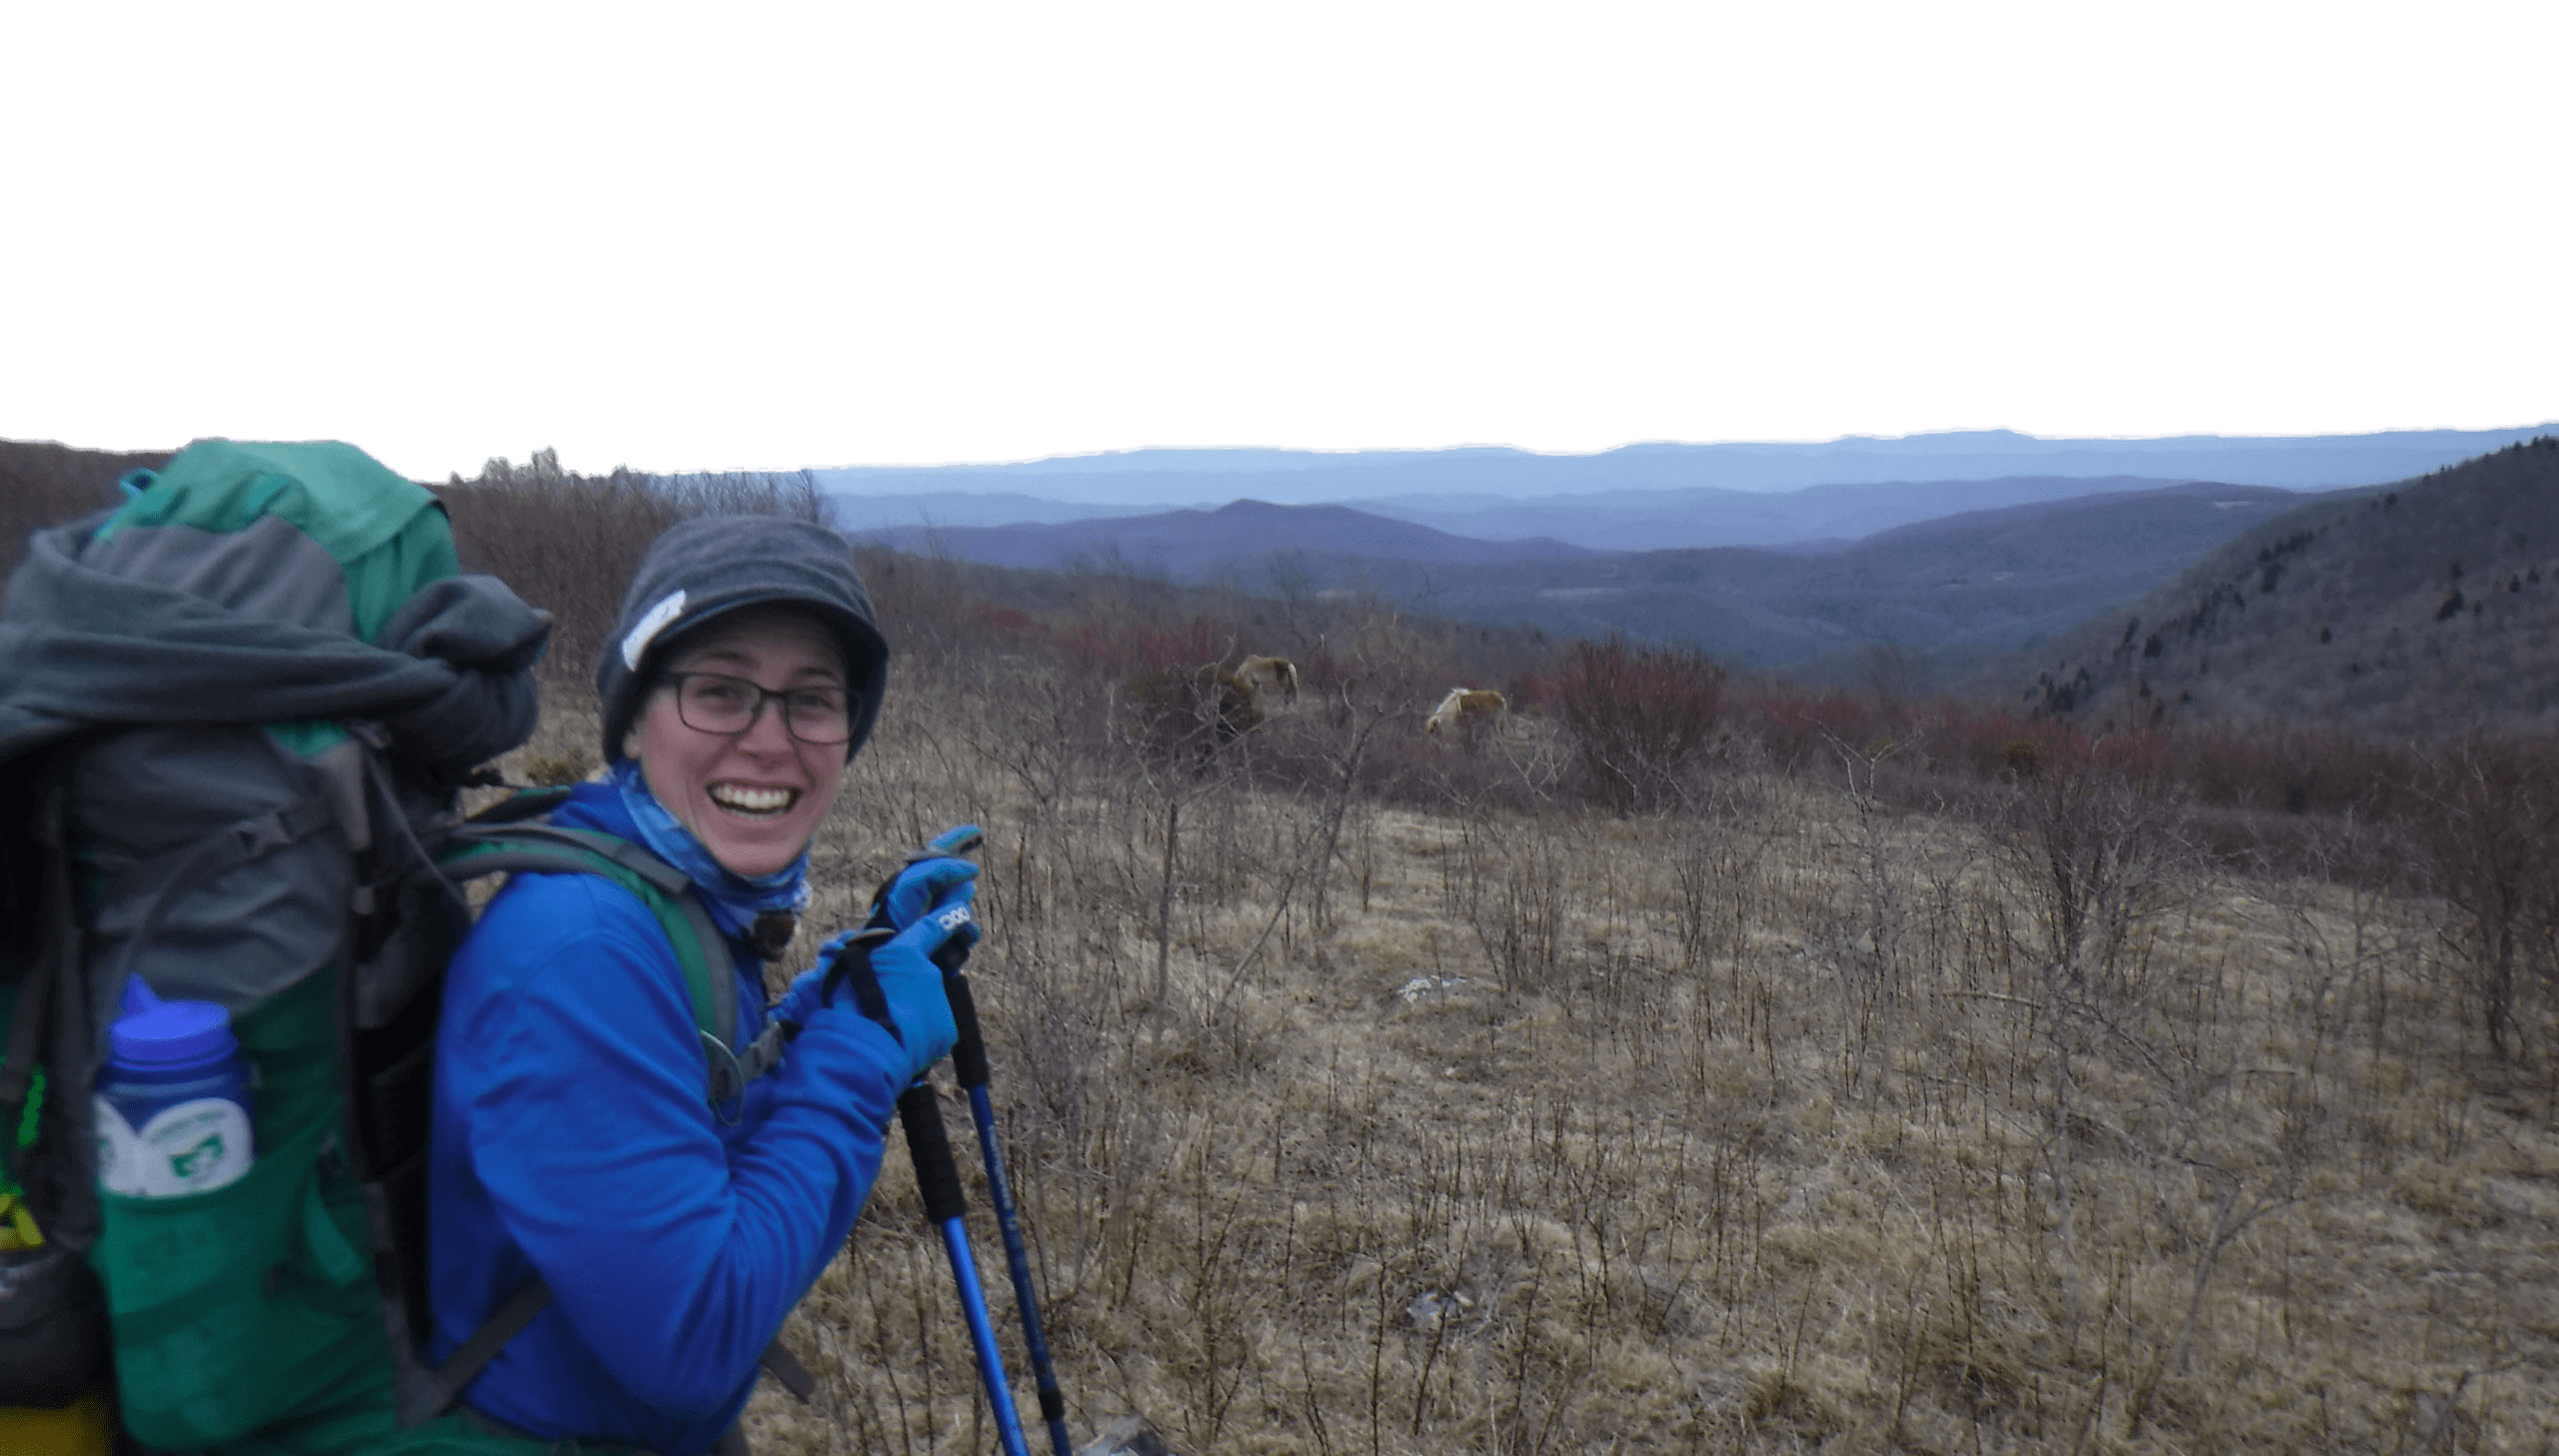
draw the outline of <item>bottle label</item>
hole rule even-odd
[[[105,1191],[130,1196],[145,1196],[148,1192],[144,1179],[144,1163],[142,1149],[136,1136],[118,1108],[104,1096],[95,1098],[98,1183]]]
[[[197,1098],[160,1109],[136,1132],[112,1103],[101,1097],[98,1108],[100,1185],[112,1192],[145,1197],[177,1196],[210,1191],[243,1177],[253,1164],[252,1126],[246,1109],[229,1098]]]

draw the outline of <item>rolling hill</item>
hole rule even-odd
[[[922,554],[947,555],[983,565],[1046,569],[1077,566],[1123,567],[1190,580],[1230,574],[1255,587],[1267,583],[1275,557],[1290,557],[1328,581],[1351,563],[1372,559],[1423,567],[1565,560],[1594,556],[1589,550],[1546,539],[1484,541],[1334,506],[1290,506],[1241,499],[1214,510],[1193,510],[1042,526],[894,528],[855,533],[858,539]]]
[[[2160,588],[2069,633],[1999,680],[2008,700],[2097,727],[2265,719],[2310,721],[2367,733],[2428,737],[2477,726],[2510,732],[2559,729],[2559,437],[2544,436],[2401,484],[2323,498],[2254,525]]]
[[[2137,477],[2028,476],[1974,481],[1923,481],[1816,486],[1773,493],[1722,489],[1644,490],[1514,497],[1476,492],[1355,499],[1334,503],[1362,513],[1483,540],[1546,538],[1600,552],[1746,546],[1832,550],[1886,529],[1960,512],[2165,487],[2181,482]],[[1162,507],[1064,501],[1026,494],[952,491],[939,494],[829,495],[832,520],[851,532],[1040,525],[1162,514]],[[1245,486],[1265,483],[1256,475],[1242,479]]]
[[[1601,553],[1545,539],[1489,542],[1337,508],[1239,502],[1220,509],[1045,526],[864,532],[871,542],[991,566],[1050,569],[1079,565],[1135,569],[1193,583],[1219,577],[1253,590],[1285,582],[1300,589],[1369,592],[1417,612],[1580,637],[1622,632],[1644,640],[1685,642],[1745,666],[1776,669],[1882,642],[1969,661],[2067,630],[2104,608],[2140,595],[2234,534],[2297,505],[2300,494],[2263,487],[2195,483],[1960,513],[1816,550],[1720,548]]]
[[[1541,535],[1599,550],[1633,551],[1738,546],[1830,551],[1896,527],[1967,512],[2165,488],[2182,482],[2135,477],[2024,476],[1979,480],[1942,480],[1823,485],[1774,493],[1705,488],[1669,491],[1630,491],[1514,498],[1486,495],[1405,496],[1348,503],[1374,514],[1480,537],[1503,538]]]
[[[2067,630],[2109,605],[2137,596],[2234,534],[2292,507],[2301,496],[2270,488],[2204,484],[1965,513],[1884,532],[1841,550],[1810,555],[1737,548],[1662,552],[1536,565],[1504,571],[1460,570],[1437,574],[1425,609],[1465,619],[1524,623],[1555,633],[1587,637],[1618,630],[1645,639],[1688,642],[1744,666],[1778,669],[1881,642],[1920,652],[1967,656],[2009,651],[2030,639]]]

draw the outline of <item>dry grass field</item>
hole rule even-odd
[[[1349,680],[1219,747],[1151,743],[1120,683],[1043,658],[954,645],[912,653],[819,852],[819,923],[844,922],[911,844],[956,820],[987,827],[986,938],[971,966],[995,1058],[995,1093],[1076,1437],[1140,1412],[1181,1452],[2547,1452],[2559,1423],[2559,1092],[2545,1062],[2490,1055],[2460,994],[2458,917],[2423,898],[2241,874],[2195,849],[2179,809],[2097,772],[2023,774],[1935,812],[1874,792],[1883,743],[1786,774],[1729,740],[1673,811],[1601,813],[1554,792],[1571,768],[1560,730],[1525,717],[1469,745],[1418,741],[1419,701],[1399,713]],[[805,1408],[767,1382],[749,1418],[761,1453],[994,1451],[944,1257],[897,1144],[854,1238],[786,1332],[825,1383]],[[1034,1411],[992,1218],[974,1191],[973,1234],[1026,1412]],[[570,771],[590,728],[566,706],[522,757]],[[965,1172],[975,1157],[957,1096],[945,1100]],[[1393,758],[1398,791],[1375,793],[1359,768]]]

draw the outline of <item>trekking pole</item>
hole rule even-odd
[[[1058,1456],[1075,1456],[1065,1419],[1066,1405],[1045,1337],[1019,1216],[1006,1177],[992,1106],[990,1063],[965,966],[970,943],[955,937],[938,952],[935,963],[942,968],[958,1034],[952,1058],[959,1082],[969,1096],[973,1121],[1006,1254],[1043,1416]],[[916,858],[973,854],[983,843],[983,833],[969,826],[937,837]]]
[[[1003,1450],[1010,1456],[1029,1456],[1027,1443],[1003,1364],[992,1320],[968,1240],[965,1224],[965,1200],[934,1088],[921,1079],[900,1095],[897,1104],[929,1220],[942,1234]]]
[[[1030,1456],[965,1226],[966,1203],[935,1089],[926,1075],[920,1074],[896,1099],[897,1113],[905,1133],[928,1223],[941,1233],[989,1402],[1006,1456]],[[896,933],[890,926],[877,925],[845,938],[825,981],[821,1004],[852,964],[866,964],[873,950]],[[879,1015],[886,1010],[878,986],[867,969],[854,980],[858,999],[867,993],[866,1014]],[[972,923],[975,915],[965,903],[935,912],[954,930]],[[935,957],[947,974],[955,945],[964,956],[966,943],[957,937]],[[781,1040],[787,1042],[799,1029],[795,1023],[777,1022]],[[756,1052],[760,1060],[767,1050],[760,1039]]]

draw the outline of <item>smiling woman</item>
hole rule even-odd
[[[853,696],[846,685],[842,650],[824,626],[792,608],[756,607],[707,623],[670,649],[663,672],[623,748],[641,764],[648,791],[729,873],[750,878],[774,875],[797,862],[833,802],[843,777]]]
[[[735,1425],[778,1327],[845,1237],[877,1173],[895,1097],[951,1048],[952,1015],[931,955],[958,929],[940,913],[974,895],[974,867],[946,858],[912,866],[874,919],[896,932],[846,967],[853,990],[828,1006],[827,977],[839,939],[779,1003],[766,1007],[762,973],[807,904],[808,845],[875,723],[889,653],[842,538],[805,520],[715,516],[679,523],[653,545],[635,576],[597,674],[610,773],[574,789],[544,830],[610,846],[615,863],[681,874],[683,915],[719,932],[731,965],[690,964],[660,911],[629,886],[592,874],[518,873],[480,918],[449,972],[437,1044],[430,1205],[436,1360],[495,1341],[498,1352],[462,1395],[478,1456],[534,1452],[564,1441],[685,1456],[742,1449]],[[698,1006],[725,997],[736,1005],[732,1039],[706,1029]]]

